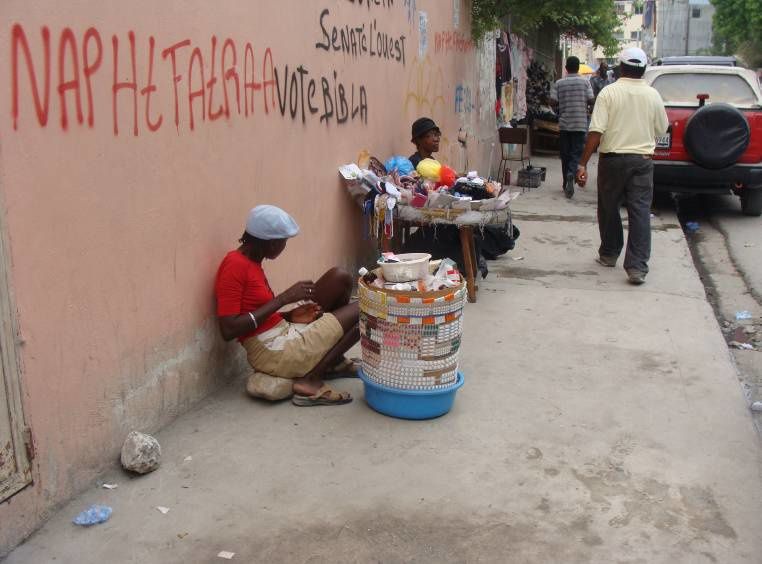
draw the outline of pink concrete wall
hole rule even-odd
[[[10,252],[12,290],[23,344],[19,345],[26,416],[36,440],[35,484],[0,505],[0,554],[37,526],[51,507],[92,483],[93,477],[114,460],[129,429],[156,430],[242,368],[231,359],[237,348],[220,343],[213,320],[212,282],[217,264],[240,235],[247,210],[260,202],[281,205],[295,216],[305,235],[292,241],[283,259],[267,267],[275,289],[298,277],[316,276],[330,264],[355,265],[359,247],[359,214],[338,181],[336,166],[354,160],[362,147],[381,157],[410,153],[409,124],[418,116],[431,115],[444,129],[442,160],[462,168],[464,155],[456,140],[459,127],[469,131],[469,167],[485,167],[494,133],[494,56],[481,55],[469,38],[469,6],[465,0],[260,0],[256,2],[168,0],[35,2],[5,0],[0,6],[0,191]],[[341,29],[361,28],[349,53],[341,51]],[[339,51],[320,48],[337,25]],[[391,42],[391,55],[378,57],[379,37]],[[46,63],[45,37],[49,37],[49,59]]]

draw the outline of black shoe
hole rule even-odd
[[[611,257],[600,255],[596,258],[596,262],[603,266],[610,267],[615,267],[616,265],[617,257]]]
[[[564,192],[566,197],[570,199],[574,196],[574,185],[575,179],[573,174],[569,173],[566,177],[564,185]]]
[[[646,273],[636,270],[627,270],[628,281],[634,285],[640,285],[644,283],[646,278]]]

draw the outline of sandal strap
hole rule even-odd
[[[322,399],[331,401],[335,401],[347,399],[352,396],[348,392],[344,392],[338,391],[332,388],[324,383],[318,391],[314,394],[308,397],[312,400],[317,400]]]

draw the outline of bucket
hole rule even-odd
[[[422,420],[436,418],[449,412],[453,405],[457,391],[464,383],[463,373],[458,372],[455,383],[445,388],[432,390],[406,390],[387,387],[371,380],[360,369],[359,376],[364,381],[365,400],[371,408],[380,413],[397,418],[413,420]]]
[[[382,271],[384,280],[391,282],[403,282],[416,281],[420,279],[424,279],[428,274],[429,263],[431,258],[431,254],[425,253],[408,253],[396,255],[400,262],[384,262],[381,258],[377,263],[380,267]]]

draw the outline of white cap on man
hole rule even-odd
[[[647,56],[642,49],[635,47],[631,47],[623,50],[619,57],[620,62],[627,65],[635,67],[647,67]]]
[[[250,235],[262,240],[269,240],[286,239],[296,236],[299,232],[299,227],[295,220],[285,211],[275,206],[269,205],[260,205],[250,210],[246,223],[246,232]]]

